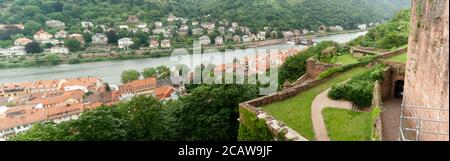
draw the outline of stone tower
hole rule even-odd
[[[449,111],[449,17],[449,0],[412,0],[412,7],[411,24],[408,49],[408,58],[406,70],[403,103],[403,114],[407,117],[413,117],[403,119],[403,128],[411,128],[416,130],[406,131],[402,130],[404,134],[412,140],[449,140]]]

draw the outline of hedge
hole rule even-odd
[[[384,65],[377,65],[376,67],[360,76],[352,78],[351,80],[345,83],[333,86],[327,96],[332,99],[337,100],[344,99],[353,102],[356,108],[360,109],[368,107],[372,104],[373,94],[374,82],[377,80],[383,80],[383,73]]]

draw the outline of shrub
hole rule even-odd
[[[359,109],[370,106],[372,103],[373,95],[374,81],[383,79],[383,73],[384,65],[378,65],[368,72],[367,72],[360,76],[356,77],[349,81],[345,83],[333,86],[327,96],[332,99],[337,100],[344,99],[353,102],[355,106]]]

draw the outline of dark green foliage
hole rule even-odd
[[[366,47],[372,47],[384,49],[390,49],[402,46],[407,44],[408,40],[410,20],[410,10],[404,10],[397,13],[391,20],[372,29],[364,36],[362,36],[348,43],[353,46],[358,45]]]
[[[159,101],[151,97],[143,96],[139,96],[128,102],[118,104],[111,107],[101,107],[95,110],[84,112],[79,119],[61,123],[61,124],[48,123],[44,124],[36,124],[29,131],[17,135],[11,138],[11,140],[30,141],[125,141],[129,140],[134,141],[146,141],[167,140],[171,140],[172,136],[167,124],[169,120],[166,109]]]
[[[33,41],[33,42],[26,44],[25,49],[26,52],[29,53],[42,53],[43,51],[43,49],[38,42]]]
[[[129,70],[127,71],[123,71],[121,75],[121,82],[125,84],[135,80],[138,80],[140,76],[140,73],[138,71],[134,70]]]
[[[314,46],[309,47],[308,49],[298,54],[287,58],[286,62],[282,65],[281,66],[279,70],[279,83],[282,84],[286,81],[290,82],[294,81],[304,74],[306,73],[306,63],[309,58],[313,56],[321,55],[322,51],[327,48],[331,46],[339,46],[337,50],[345,50],[345,48],[332,41],[324,41]]]
[[[266,122],[263,120],[257,118],[255,114],[248,111],[244,109],[240,109],[239,111],[241,116],[240,120],[241,122],[239,126],[239,131],[238,140],[241,141],[273,141],[274,137],[272,133],[267,126]]]
[[[137,15],[141,21],[153,22],[165,19],[169,13],[173,13],[174,15],[189,18],[199,18],[208,14],[212,15],[206,20],[219,20],[226,19],[230,21],[236,21],[243,25],[250,27],[253,30],[261,30],[265,26],[270,26],[274,29],[279,31],[288,29],[301,28],[307,28],[310,30],[316,30],[319,25],[339,25],[345,28],[355,28],[357,24],[366,23],[384,20],[393,15],[396,11],[410,6],[409,0],[399,0],[395,1],[381,0],[349,0],[345,1],[327,0],[279,0],[275,1],[249,0],[244,1],[226,0],[135,0],[131,1],[113,0],[82,0],[72,1],[66,0],[62,1],[50,0],[43,1],[27,0],[22,0],[18,1],[14,1],[8,11],[2,16],[2,20],[11,23],[27,22],[32,20],[44,26],[45,20],[54,19],[62,21],[66,23],[68,31],[73,32],[77,31],[73,26],[78,25],[82,21],[91,21],[97,24],[103,24],[114,25],[126,21],[128,15]],[[27,31],[30,35],[38,30],[37,26],[32,29]]]
[[[142,76],[143,74],[144,78],[155,77],[157,73],[157,70],[154,68],[145,68],[143,71]]]
[[[199,141],[237,141],[239,122],[236,120],[239,118],[238,103],[257,97],[258,93],[256,86],[250,85],[229,85],[202,85],[196,88],[188,95],[180,99],[182,103],[178,116],[181,130],[184,140]]]
[[[381,81],[385,78],[383,78],[384,70],[384,65],[378,65],[368,72],[360,76],[352,78],[351,80],[345,83],[333,86],[328,95],[331,99],[338,100],[342,99],[347,100],[353,102],[356,107],[361,109],[362,108],[368,107],[372,104],[373,94],[374,82],[377,80]]]
[[[67,39],[64,41],[64,45],[70,50],[68,51],[74,52],[79,51],[83,48],[81,46],[81,42],[77,41],[79,40],[73,39]]]

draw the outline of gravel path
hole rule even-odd
[[[330,141],[327,131],[322,113],[322,110],[327,107],[339,108],[351,110],[352,108],[352,103],[348,101],[338,101],[330,99],[327,95],[328,93],[331,89],[329,89],[325,91],[316,96],[312,104],[311,108],[312,108],[311,112],[314,131],[315,133],[315,137],[316,141]]]

